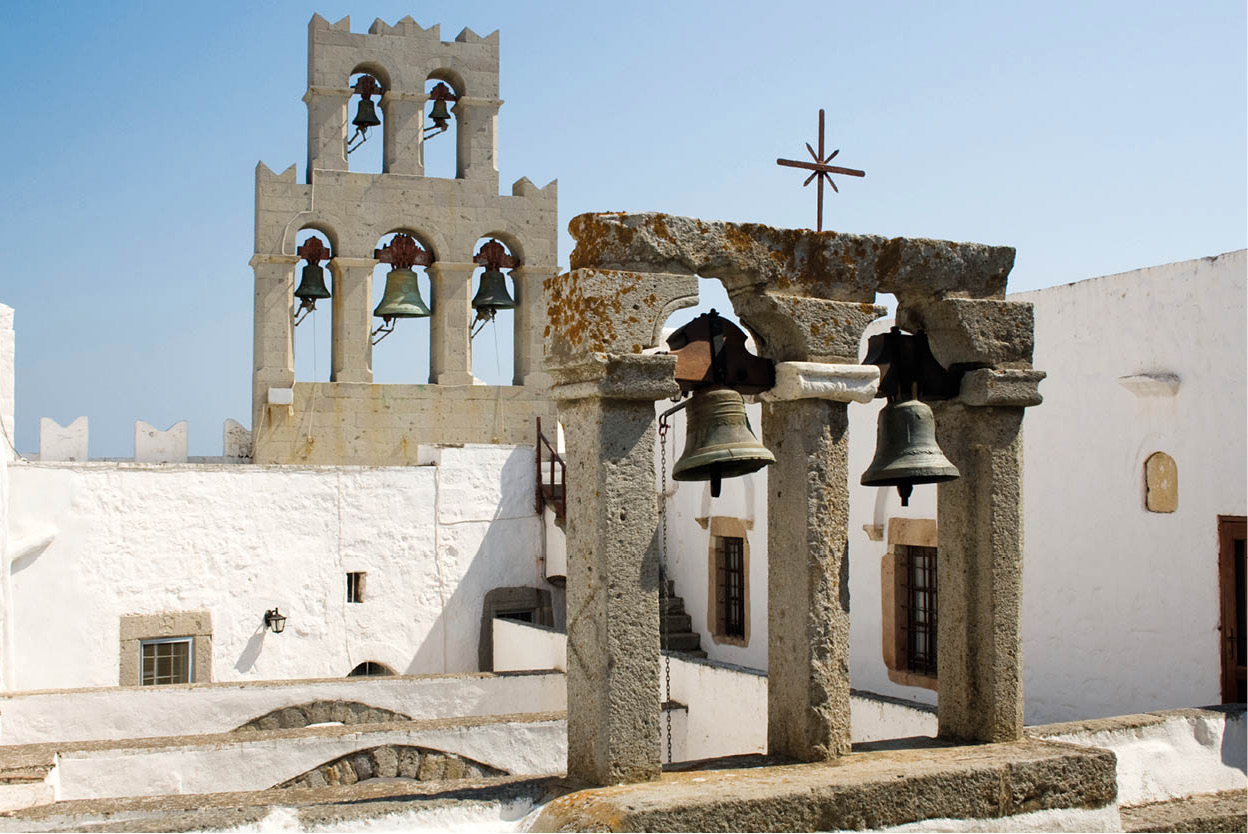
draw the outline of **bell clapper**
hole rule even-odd
[[[310,298],[302,299],[293,324],[297,327],[307,316],[307,315],[315,310],[315,300]]]
[[[475,323],[475,327],[469,337],[474,339],[484,328],[486,324],[495,320],[496,312],[495,308],[482,308],[477,310],[477,314]]]
[[[896,488],[900,497],[901,506],[906,507],[913,490],[913,484],[909,483],[905,483],[903,484],[898,484]]]
[[[375,338],[371,338],[371,344],[376,345],[387,336],[394,331],[395,324],[393,317],[383,317],[383,324],[378,326],[370,335]]]
[[[367,129],[363,127],[357,127],[356,131],[348,141],[345,153],[349,154],[360,147],[367,140]],[[358,143],[356,140],[358,137]]]

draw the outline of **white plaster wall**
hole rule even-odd
[[[336,677],[367,660],[382,662],[401,674],[475,672],[482,599],[495,586],[544,586],[539,571],[540,522],[532,506],[534,479],[531,447],[480,446],[439,450],[435,466],[382,468],[103,463],[19,464],[10,468],[9,537],[50,541],[31,548],[12,565],[13,690],[117,685],[121,615],[208,609],[213,623],[213,681]],[[365,603],[345,602],[345,572],[367,571]],[[276,605],[290,618],[282,635],[264,630],[261,615]]]
[[[938,730],[936,713],[930,709],[921,708],[912,701],[885,698],[863,692],[854,692],[851,696],[851,737],[854,743],[924,736],[935,736]]]
[[[767,734],[767,679],[765,673],[755,670],[695,660],[686,660],[674,657],[666,658],[670,663],[672,700],[688,706],[685,732],[684,759],[689,760],[740,754],[766,752]]]
[[[721,497],[711,499],[709,482],[678,482],[670,480],[670,473],[683,452],[686,432],[685,414],[683,410],[672,415],[668,438],[667,461],[668,560],[669,576],[675,580],[675,593],[683,599],[694,629],[701,636],[701,647],[713,660],[759,669],[767,669],[767,571],[766,548],[767,495],[765,470],[754,475],[722,481]],[[749,643],[744,646],[715,642],[711,630],[708,608],[710,535],[706,521],[712,516],[725,516],[746,520],[750,557],[747,591],[749,602]],[[761,406],[747,403],[747,416],[756,437],[761,437]],[[656,405],[660,413],[673,405],[665,400]],[[659,449],[656,443],[656,474],[660,467]]]
[[[517,775],[536,775],[562,772],[566,758],[566,728],[562,719],[440,726],[430,726],[399,729],[392,724],[384,731],[364,728],[357,731],[320,733],[272,738],[246,739],[227,744],[218,737],[209,743],[190,743],[158,748],[141,747],[60,753],[57,760],[58,800],[264,790],[339,757],[359,750],[385,745],[414,745],[457,754]]]
[[[1012,296],[1035,304],[1036,333],[1035,366],[1049,373],[1041,388],[1045,404],[1029,410],[1024,423],[1024,665],[1029,724],[1214,703],[1221,701],[1217,516],[1248,513],[1246,487],[1245,294],[1246,252],[1242,251],[1155,267]],[[1178,512],[1153,514],[1144,509],[1143,463],[1158,450],[1171,454],[1178,467]],[[1116,382],[1120,376],[1153,372],[1176,373],[1182,382],[1175,397],[1139,397]]]
[[[538,670],[566,670],[566,634],[503,618],[494,618],[493,623],[493,668],[495,672]]]
[[[7,669],[11,666],[11,638],[9,624],[11,601],[10,572],[8,568],[10,556],[8,525],[9,483],[9,462],[15,458],[15,449],[12,444],[15,433],[15,390],[14,385],[15,355],[14,309],[0,303],[0,685],[7,689],[12,685]]]
[[[1060,725],[1054,728],[1036,727],[1035,734],[1042,738],[1113,751],[1116,757],[1119,805],[1136,805],[1167,800],[1189,795],[1243,789],[1248,785],[1245,776],[1245,717],[1242,711],[1228,714],[1206,710],[1178,710],[1157,716],[1137,716],[1147,720],[1104,727]]]
[[[273,710],[320,701],[353,701],[419,719],[459,718],[525,712],[551,712],[566,709],[566,684],[561,672],[501,675],[482,674],[227,683],[147,687],[120,687],[8,694],[0,697],[0,744],[7,745],[76,741],[114,740],[228,732]]]

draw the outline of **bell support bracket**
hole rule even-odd
[[[945,369],[933,356],[926,333],[909,334],[894,326],[889,331],[872,336],[868,341],[867,352],[862,364],[879,366],[880,378],[876,397],[901,398],[917,398],[937,400],[951,399],[958,396],[964,370],[959,368]]]
[[[683,393],[713,386],[728,386],[743,394],[757,394],[772,388],[775,383],[775,370],[771,360],[751,354],[746,346],[746,334],[736,325],[720,316],[714,309],[678,329],[668,337],[667,343],[671,353],[677,357],[675,378]]]
[[[395,268],[411,268],[417,265],[428,266],[434,262],[432,256],[409,235],[400,232],[394,236],[390,243],[380,249],[374,250],[374,258]]]

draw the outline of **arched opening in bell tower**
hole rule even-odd
[[[386,119],[381,100],[385,92],[390,89],[388,75],[376,65],[361,65],[351,72],[348,82],[353,92],[349,100],[345,133],[345,151],[347,155],[348,171],[379,174],[383,171]]]
[[[390,263],[379,261],[373,272],[373,328],[393,328],[391,333],[373,333],[372,366],[374,383],[411,384],[426,384],[430,377],[431,322],[428,314],[421,315],[421,306],[431,312],[435,303],[430,277],[425,266],[418,263],[409,267],[410,273],[399,271]],[[392,244],[399,235],[406,235],[433,261],[437,255],[424,235],[410,229],[397,229],[379,238],[375,248],[379,252]],[[382,314],[396,311],[400,314],[387,323]]]
[[[332,276],[332,256],[336,254],[336,238],[328,230],[309,225],[297,232],[295,252],[302,257],[295,267],[292,312],[294,323],[293,344],[295,379],[299,381],[324,382],[330,380],[334,280]]]
[[[421,147],[425,176],[444,178],[457,178],[461,176],[459,147],[460,141],[460,112],[457,101],[464,93],[464,84],[458,73],[445,69],[438,69],[431,73],[425,83],[425,92],[428,98],[425,106]]]
[[[522,265],[519,244],[511,236],[500,233],[491,233],[479,239],[473,247],[473,260],[477,265],[471,284],[473,315],[471,327],[472,375],[489,385],[513,385],[516,336],[515,309],[519,299],[514,270]]]

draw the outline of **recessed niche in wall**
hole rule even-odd
[[[1146,509],[1151,512],[1166,513],[1176,512],[1178,504],[1178,490],[1177,465],[1173,458],[1164,452],[1158,451],[1149,456],[1144,465]]]

